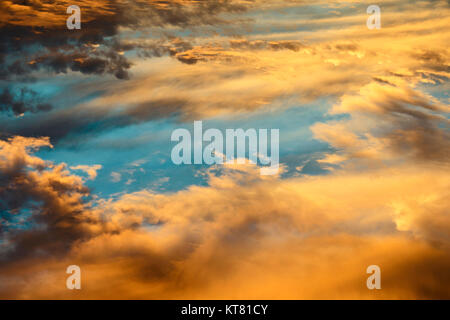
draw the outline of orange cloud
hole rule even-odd
[[[450,145],[449,121],[447,115],[450,110],[448,106],[431,97],[409,87],[402,81],[397,81],[397,85],[380,83],[375,81],[359,89],[359,93],[355,95],[345,95],[341,98],[341,102],[333,106],[330,112],[334,114],[347,113],[351,114],[351,119],[328,123],[318,123],[311,128],[317,138],[325,141],[338,150],[342,161],[348,160],[352,161],[364,159],[369,160],[374,166],[375,162],[385,165],[394,161],[418,161],[432,163],[439,165],[448,165]]]
[[[159,194],[146,190],[124,195],[117,200],[101,200],[94,206],[84,208],[80,217],[101,217],[101,229],[98,220],[69,219],[64,230],[77,230],[84,224],[90,232],[81,234],[78,239],[54,238],[66,245],[66,251],[55,251],[51,246],[27,248],[37,250],[44,248],[59,255],[30,256],[3,261],[1,268],[1,296],[12,298],[132,298],[136,299],[189,298],[301,299],[306,298],[383,298],[387,299],[448,298],[450,256],[448,232],[450,221],[447,213],[449,180],[447,171],[435,168],[407,167],[364,173],[349,173],[337,172],[333,175],[318,177],[282,179],[278,177],[261,177],[255,166],[208,169],[209,186],[196,186],[171,194]],[[83,281],[81,292],[65,290],[64,270],[70,263],[82,267]],[[382,291],[372,292],[365,287],[366,268],[372,264],[380,265],[382,272]],[[49,229],[50,235],[59,229]]]

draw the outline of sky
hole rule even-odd
[[[450,299],[450,171],[449,88],[450,66],[450,2],[442,0],[313,1],[295,0],[109,0],[2,0],[0,10],[0,299]],[[193,129],[194,121],[202,121],[204,129],[279,129],[280,170],[275,175],[261,176],[258,163],[202,165],[173,164],[171,133],[180,128]],[[82,290],[66,289],[67,266],[80,266]],[[381,270],[381,290],[368,290],[366,268],[376,264]],[[381,8],[381,29],[367,28],[367,7],[376,4]],[[81,8],[81,28],[69,30],[66,24],[70,4]]]

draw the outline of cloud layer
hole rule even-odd
[[[82,9],[82,30],[66,30],[67,1],[1,1],[0,6],[0,247],[0,298],[21,299],[283,299],[450,299],[449,105],[450,43],[448,1],[378,1],[382,9],[382,29],[368,30],[365,23],[368,0],[339,3],[284,0],[263,1],[225,0],[217,1],[89,0],[77,1]],[[282,171],[279,176],[260,177],[258,167],[249,164],[192,170],[199,183],[168,192],[156,191],[148,182],[133,192],[127,188],[148,170],[156,183],[176,184],[184,175],[170,176],[163,150],[126,150],[102,145],[101,136],[128,147],[145,126],[151,144],[171,139],[164,125],[180,125],[206,119],[224,126],[246,119],[251,124],[254,116],[274,128],[281,128]],[[82,267],[82,291],[70,291],[65,288],[66,267],[74,264]],[[373,264],[382,267],[382,291],[369,291],[366,286],[366,267]],[[283,112],[300,109],[314,120],[306,124],[300,117],[295,132],[284,126]],[[310,134],[313,151],[297,149],[300,131]],[[303,170],[305,163],[314,163],[321,174],[313,177]],[[103,196],[110,183],[124,188],[119,193]],[[83,152],[94,139],[104,149],[92,148],[87,158]],[[107,160],[98,163],[96,156],[108,148]],[[88,188],[98,180],[104,181],[100,188]],[[110,166],[125,160],[123,167]]]
[[[48,165],[51,171],[47,173],[29,173],[28,179],[34,178],[33,194],[46,200],[42,208],[33,214],[35,220],[45,225],[46,233],[41,233],[38,226],[15,236],[16,248],[10,252],[10,262],[1,266],[2,286],[0,290],[3,296],[19,298],[222,298],[378,298],[448,298],[450,255],[448,202],[449,179],[447,171],[415,167],[369,173],[343,174],[306,179],[298,178],[282,180],[278,177],[261,178],[258,169],[252,165],[212,169],[205,172],[209,181],[207,187],[193,186],[184,191],[164,195],[145,190],[123,196],[116,200],[102,200],[93,206],[82,206],[80,196],[84,191],[79,178],[62,170],[61,165]],[[2,148],[32,167],[43,168],[44,162],[22,150],[47,145],[46,140],[16,139]],[[82,292],[73,294],[59,285],[66,265],[75,264],[82,266],[85,284]],[[366,266],[378,264],[383,269],[383,291],[373,293],[365,288]],[[49,175],[58,177],[66,183],[52,184]],[[2,165],[2,173],[12,166]],[[27,284],[18,287],[16,280]]]

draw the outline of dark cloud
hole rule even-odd
[[[234,40],[230,41],[230,46],[235,49],[256,50],[266,49],[277,50],[286,50],[298,51],[302,48],[306,47],[302,42],[298,41],[288,40],[280,41],[276,41],[254,40],[252,41],[244,39],[239,40]]]
[[[14,122],[10,121],[6,121],[1,124],[4,131],[14,135],[37,137],[45,136],[51,138],[52,143],[57,143],[66,138],[66,142],[70,144],[87,137],[109,129],[122,127],[164,117],[176,116],[186,105],[187,101],[175,99],[162,99],[140,104],[121,110],[112,110],[101,108],[94,110],[92,108],[80,106],[70,109],[56,110],[48,114],[44,117],[32,117],[24,118]]]
[[[426,50],[419,53],[413,53],[413,57],[417,59],[421,62],[422,66],[430,70],[438,72],[450,72],[450,63],[449,65],[450,55],[446,52],[441,52],[430,50]]]
[[[70,58],[78,58],[80,55],[86,58],[99,56],[105,60],[109,60],[106,54],[109,51],[97,52],[85,46],[92,43],[99,44],[104,43],[106,37],[114,36],[117,32],[117,24],[114,17],[102,17],[103,21],[87,22],[83,24],[83,29],[75,32],[69,32],[65,25],[54,27],[24,26],[7,25],[0,28],[0,37],[2,41],[0,48],[0,55],[3,61],[0,71],[0,78],[5,79],[10,79],[14,76],[25,77],[32,71],[45,67],[54,72],[58,73],[66,71],[74,61],[70,62]],[[39,64],[42,61],[43,65]]]
[[[226,50],[232,49],[233,50],[271,50],[275,51],[282,50],[289,50],[297,52],[301,49],[307,47],[299,41],[290,41],[286,40],[282,41],[274,41],[256,40],[250,41],[246,39],[234,40],[230,40],[229,45],[221,46],[216,44],[212,44],[201,46],[194,46],[188,42],[175,39],[179,41],[172,41],[167,51],[178,60],[183,63],[192,65],[200,61],[205,61],[219,59],[226,61],[230,61],[234,58],[226,54]]]
[[[358,95],[352,95],[344,96],[340,104],[334,107],[333,112],[338,113],[344,113],[351,112],[359,122],[367,121],[369,123],[375,119],[377,126],[364,128],[346,120],[329,125],[318,124],[313,128],[319,137],[341,150],[349,153],[351,160],[368,158],[376,160],[399,159],[403,161],[422,162],[441,164],[448,164],[450,157],[450,138],[449,121],[447,115],[449,110],[448,106],[434,98],[399,82],[397,86],[380,79],[374,81],[361,89]],[[379,151],[365,153],[371,144],[378,145]],[[341,137],[347,137],[347,141]],[[355,137],[366,137],[360,139]]]
[[[0,238],[6,236],[8,240],[14,242],[14,247],[4,255],[0,259],[16,259],[28,256],[50,254],[54,255],[64,251],[76,240],[85,238],[89,233],[87,225],[95,223],[96,219],[87,216],[85,210],[86,198],[89,194],[89,190],[84,186],[81,178],[70,174],[64,165],[56,166],[31,155],[31,151],[40,147],[51,146],[46,138],[40,139],[16,137],[5,140],[0,140],[0,210],[1,217]],[[19,221],[15,226],[14,221]]]
[[[57,73],[64,73],[70,70],[90,74],[110,73],[121,79],[128,79],[127,71],[131,66],[124,56],[119,55],[116,50],[144,49],[137,45],[121,45],[118,39],[118,28],[123,27],[134,29],[145,27],[164,27],[170,25],[182,28],[194,28],[201,26],[227,23],[219,17],[223,12],[240,13],[247,8],[238,2],[230,0],[210,1],[194,1],[172,2],[129,0],[125,1],[114,0],[110,1],[99,0],[94,3],[104,11],[86,6],[93,4],[85,0],[79,4],[82,10],[82,26],[80,30],[67,30],[65,20],[67,16],[64,10],[72,3],[64,2],[45,6],[39,1],[25,1],[14,7],[8,3],[0,4],[4,21],[0,26],[0,79],[11,79],[15,77],[27,77],[32,70],[44,69]],[[170,49],[153,47],[142,51],[148,56],[159,56],[170,53]],[[59,19],[51,23],[46,20],[48,15],[53,15]],[[92,49],[92,43],[100,47]]]
[[[12,113],[16,116],[21,115],[27,112],[31,112],[33,113],[50,111],[53,107],[49,104],[45,103],[41,103],[40,104],[38,94],[34,91],[25,87],[20,89],[15,92],[7,87],[2,91],[0,91],[0,111],[8,113]]]
[[[338,44],[334,47],[336,47],[336,49],[343,51],[356,51],[358,49],[358,45],[354,44]]]
[[[177,37],[167,37],[167,39],[150,40],[152,41],[142,39],[124,42],[116,42],[113,46],[114,50],[121,52],[127,51],[132,49],[136,50],[138,56],[143,58],[160,57],[166,55],[175,56],[181,61],[178,56],[178,55],[190,50],[193,49],[193,44],[190,42]]]
[[[146,40],[129,38],[124,41],[119,35],[119,28],[123,27],[141,31],[148,27],[163,27],[172,26],[192,30],[204,26],[227,24],[221,17],[222,13],[241,13],[247,9],[240,1],[225,0],[215,1],[177,1],[171,2],[130,0],[126,1],[83,0],[78,3],[82,12],[82,24],[80,30],[68,30],[66,26],[66,8],[73,3],[66,1],[61,1],[49,4],[41,1],[22,1],[13,5],[8,2],[0,2],[0,15],[2,19],[0,26],[0,79],[5,82],[33,80],[33,72],[42,71],[53,73],[79,72],[88,75],[112,75],[119,79],[128,79],[131,63],[123,53],[133,50],[141,57],[158,57],[169,55],[176,57],[179,61],[188,63],[179,54],[193,48],[190,42],[173,36],[168,32],[154,34]],[[163,109],[173,113],[181,101],[175,101],[173,105],[166,101],[159,106],[153,103],[154,111],[143,105],[130,110],[131,114],[112,114],[104,110],[99,112],[82,110],[78,114],[68,111],[50,113],[44,118],[23,119],[12,129],[10,123],[1,124],[3,132],[35,137],[50,136],[53,142],[78,130],[83,130],[83,135],[91,133],[94,123],[97,130],[146,120],[150,117],[157,117],[158,113],[167,114]],[[24,113],[35,113],[52,109],[51,105],[37,102],[37,94],[27,88],[17,91],[7,88],[0,92],[0,111],[20,115]]]
[[[389,145],[399,154],[406,154],[410,153],[415,159],[420,160],[442,162],[440,161],[448,162],[450,158],[450,139],[449,122],[445,115],[448,108],[437,101],[429,100],[429,97],[423,95],[409,88],[404,88],[403,91],[399,90],[390,93],[389,90],[379,91],[377,104],[378,110],[382,112],[383,121],[387,121],[391,122],[391,129],[383,133]]]
[[[106,73],[113,74],[119,79],[128,79],[128,74],[127,69],[131,68],[131,63],[123,56],[111,50],[107,52],[97,52],[91,53],[81,52],[66,54],[57,53],[36,58],[33,66],[38,66],[35,68],[43,68],[60,73],[65,73],[69,70],[78,71],[84,74],[96,74],[100,75]]]

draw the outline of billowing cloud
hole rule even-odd
[[[340,152],[343,160],[366,159],[386,165],[392,160],[409,161],[422,161],[447,164],[450,158],[450,136],[448,115],[450,108],[433,98],[406,86],[404,82],[398,80],[398,85],[373,82],[363,87],[357,95],[343,95],[341,102],[332,108],[331,114],[348,113],[353,117],[349,120],[337,121],[330,123],[319,123],[313,126],[312,130],[317,138],[326,141]]]
[[[2,255],[1,260],[8,259],[15,259],[25,256],[56,254],[69,248],[72,241],[82,239],[84,235],[89,233],[89,228],[85,228],[84,223],[95,223],[93,219],[85,215],[86,198],[89,194],[88,188],[84,186],[81,177],[71,175],[64,164],[56,165],[32,155],[31,152],[41,147],[51,147],[48,138],[33,138],[16,137],[0,142],[0,192],[1,232],[11,244]]]
[[[0,287],[1,296],[20,298],[188,298],[399,298],[448,298],[450,251],[447,231],[450,221],[447,212],[449,183],[448,172],[440,170],[424,170],[414,167],[373,174],[341,174],[312,178],[295,178],[282,180],[278,177],[261,177],[256,167],[246,165],[212,169],[206,172],[209,179],[208,186],[192,186],[186,190],[170,194],[159,194],[146,190],[124,195],[116,200],[101,200],[95,207],[85,208],[79,213],[71,212],[72,219],[63,219],[65,238],[59,232],[63,226],[48,228],[46,238],[55,240],[67,250],[56,260],[49,256],[39,256],[30,263],[25,258],[3,262],[0,276],[9,278]],[[69,264],[81,265],[86,287],[75,295],[65,289],[62,273]],[[380,265],[383,275],[383,291],[375,294],[365,288],[365,269],[372,264]],[[102,229],[95,229],[96,221],[80,219],[87,216],[103,217]],[[36,146],[45,142],[25,140],[27,146]],[[46,246],[49,253],[60,252],[58,246]],[[34,242],[20,242],[29,250],[35,248]],[[66,211],[56,211],[53,216],[66,217]],[[90,233],[80,232],[84,224]],[[15,285],[19,282],[27,284],[20,288]],[[38,272],[43,269],[48,270],[45,274]],[[20,139],[7,145],[20,143]]]

